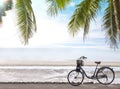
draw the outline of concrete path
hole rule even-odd
[[[79,86],[72,86],[69,84],[19,84],[15,83],[17,84],[13,84],[7,83],[9,84],[0,84],[0,89],[120,89],[120,84],[116,85],[107,85],[107,86],[99,84],[83,84]]]

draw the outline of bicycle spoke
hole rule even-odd
[[[67,80],[68,78],[69,83],[72,85],[77,86],[81,84],[84,78],[82,73],[80,72],[75,71],[77,70],[72,70],[68,75]]]
[[[97,76],[98,83],[99,81],[101,84],[105,84],[105,85],[109,84],[113,82],[114,78],[115,77],[114,72],[111,68],[107,67],[103,68],[102,70],[102,68],[98,71]]]

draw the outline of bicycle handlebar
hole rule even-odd
[[[83,56],[81,56],[80,59],[87,59],[87,57]]]

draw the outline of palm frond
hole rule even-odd
[[[113,4],[112,0],[109,0],[109,4],[105,11],[105,14],[103,18],[104,25],[103,23],[104,29],[105,27],[107,41],[112,48],[117,48],[118,47],[117,44],[117,28],[115,22],[115,18]]]
[[[31,6],[32,3],[31,0],[29,0],[29,2],[26,0],[24,0],[27,7],[28,8],[26,8],[30,16],[32,22],[33,30],[36,31],[37,30],[36,21],[33,9]]]
[[[4,5],[5,3],[5,10],[8,11],[6,10],[11,10],[13,5],[13,1],[12,0],[9,0],[5,1]]]
[[[48,8],[47,13],[51,16],[56,16],[58,14],[58,10],[62,10],[69,4],[71,0],[46,0],[46,1],[48,4]]]
[[[97,13],[98,9],[100,9],[100,3],[99,5],[100,1],[101,0],[84,0],[79,4],[78,4],[74,13],[70,20],[69,24],[68,25],[70,33],[72,33],[74,37],[74,34],[78,32],[80,30],[81,26],[84,30],[83,37],[84,35],[83,39],[89,31],[90,21],[95,19],[95,17]]]
[[[36,30],[36,23],[34,13],[31,6],[31,0],[17,0],[16,3],[17,14],[18,22],[17,23],[19,27],[21,35],[24,41],[23,40],[24,44],[27,44],[30,37],[31,38],[33,34],[33,32],[37,31]]]
[[[6,0],[8,1],[4,0],[1,2],[0,3],[0,23],[2,23],[2,16],[6,16],[6,13],[5,12],[12,9],[13,5],[13,0]]]
[[[120,38],[120,0],[111,0],[113,1],[113,5],[115,18],[116,28],[118,32],[117,32],[119,36],[119,40]]]
[[[3,16],[5,11],[4,8],[5,7],[0,7],[0,23],[2,23],[2,16]]]

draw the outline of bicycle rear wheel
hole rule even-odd
[[[73,70],[71,71],[70,71],[67,77],[69,83],[74,86],[78,86],[78,85],[82,84],[83,80],[84,80],[84,76],[82,72],[80,71]]]
[[[106,85],[111,84],[113,81],[115,77],[115,73],[114,73],[113,69],[112,69],[109,67],[103,67],[99,69],[96,76],[99,83]]]

